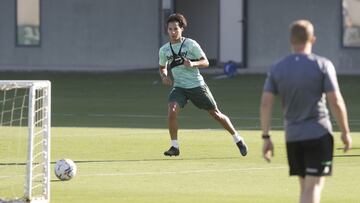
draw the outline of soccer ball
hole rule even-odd
[[[76,174],[77,170],[77,168],[75,164],[72,160],[68,159],[61,159],[56,162],[54,170],[56,177],[60,180],[64,181],[72,179]]]

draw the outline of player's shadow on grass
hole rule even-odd
[[[111,163],[130,162],[143,162],[162,161],[178,161],[205,160],[219,160],[236,159],[243,158],[239,156],[236,157],[203,157],[195,158],[182,158],[176,157],[172,158],[170,157],[166,157],[158,159],[134,159],[114,160],[81,160],[73,161],[78,164],[85,163]],[[334,155],[334,157],[360,157],[360,154],[345,154],[343,155]]]
[[[141,162],[162,161],[176,161],[197,160],[220,160],[233,159],[237,159],[242,158],[239,156],[233,157],[203,157],[193,158],[167,157],[155,159],[129,159],[109,160],[78,160],[73,162],[80,164],[85,163],[111,163],[132,162]],[[26,164],[27,163],[16,162],[12,162],[10,163],[0,163],[0,166],[25,166]],[[360,157],[360,154],[344,154],[342,155],[334,155],[334,157]],[[360,148],[352,148],[352,150],[360,150]],[[338,148],[335,150],[343,150],[343,148]],[[57,162],[51,162],[51,164],[55,164]]]
[[[350,149],[352,150],[360,150],[360,147],[354,147],[352,148]],[[342,147],[338,147],[340,148],[336,148],[336,150],[343,150],[345,148]]]
[[[339,155],[334,155],[334,157],[360,157],[360,154],[341,154]],[[360,150],[360,147],[354,147],[353,149],[352,147],[350,151],[355,150]],[[343,149],[345,148],[336,148],[336,150],[341,151],[345,150]]]
[[[360,155],[350,154],[345,154],[341,155],[335,155],[332,157],[360,157]]]
[[[67,182],[62,180],[56,179],[51,179],[50,182]]]
[[[165,158],[153,159],[126,159],[120,160],[122,159],[116,160],[78,160],[73,162],[78,163],[108,163],[127,162],[143,162],[162,161],[175,161],[194,160],[218,160],[235,159],[242,158],[240,157],[206,157],[200,158],[202,157],[196,158],[186,158],[172,157],[174,158],[168,157],[163,157]]]

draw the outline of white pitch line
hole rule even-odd
[[[13,178],[21,177],[25,177],[25,175],[9,175],[5,176],[0,176],[0,179],[4,179]]]
[[[250,168],[242,168],[222,169],[202,170],[196,170],[176,171],[170,171],[150,172],[146,172],[126,173],[102,173],[90,174],[78,175],[83,177],[96,176],[137,176],[156,175],[164,175],[183,174],[187,174],[206,173],[227,172],[240,171],[247,171],[262,170],[266,170],[273,169],[271,170],[280,169],[284,169],[288,167],[282,166],[280,167],[266,167],[260,168],[262,167]]]

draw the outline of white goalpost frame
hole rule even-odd
[[[29,88],[28,109],[28,143],[27,154],[25,182],[24,200],[14,200],[9,202],[48,203],[50,202],[50,154],[51,122],[51,82],[44,80],[0,80],[0,90],[8,90],[18,88]],[[37,124],[36,117],[36,91],[43,88],[43,100],[41,101],[44,108],[44,110],[40,112],[43,119],[41,126],[43,130],[42,135],[42,150],[41,154],[34,154],[34,136],[35,128]],[[33,165],[40,164],[34,162],[34,156],[42,156],[44,161],[43,166],[44,173],[43,178],[44,182],[42,184],[43,194],[38,196],[34,196],[33,191],[33,182],[35,178],[33,176]]]

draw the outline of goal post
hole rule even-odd
[[[49,203],[50,197],[50,140],[51,134],[50,130],[51,126],[51,85],[50,81],[40,80],[0,80],[0,177],[0,203],[7,202]]]

